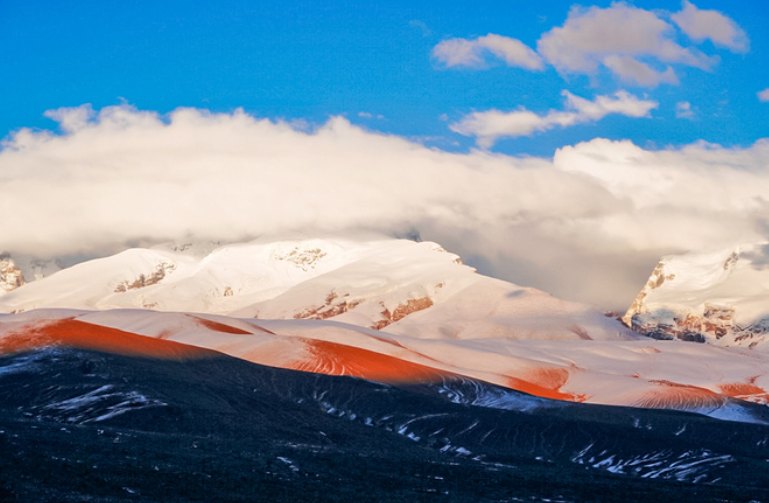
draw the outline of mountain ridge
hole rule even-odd
[[[478,274],[436,243],[389,239],[362,241],[339,239],[311,239],[302,241],[260,242],[204,247],[161,247],[126,250],[113,256],[81,263],[19,288],[0,298],[0,311],[14,312],[47,307],[86,309],[143,308],[156,310],[198,312],[270,319],[316,318],[329,319],[360,326],[436,338],[520,337],[560,338],[633,339],[632,332],[591,306],[556,299],[548,294]]]

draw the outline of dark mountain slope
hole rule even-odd
[[[0,358],[0,501],[271,501],[617,501],[769,501],[769,427],[717,421],[690,414],[552,402],[470,380],[456,379],[434,384],[400,388],[349,378],[303,373],[260,366],[225,356],[184,362],[131,357],[64,348],[50,348]],[[494,409],[467,403],[493,405],[502,400],[527,412]]]

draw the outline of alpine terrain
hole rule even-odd
[[[27,277],[10,255],[3,258],[0,327],[0,496],[9,501],[189,501],[194,499],[244,501],[665,501],[760,501],[769,499],[769,354],[760,329],[761,269],[756,247],[707,256],[665,257],[623,321],[590,306],[559,300],[546,293],[484,276],[435,243],[375,237],[252,242],[236,244],[190,243],[131,250],[57,270],[28,258],[39,267]]]

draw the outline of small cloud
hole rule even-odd
[[[695,113],[691,106],[690,102],[678,102],[676,105],[676,118],[688,119],[691,120],[695,118]]]
[[[674,26],[654,12],[632,6],[618,1],[607,8],[592,7],[588,8],[576,7],[572,8],[565,23],[544,33],[537,42],[537,52],[560,72],[592,75],[603,67],[625,82],[646,87],[654,87],[661,83],[678,84],[678,79],[671,64],[683,65],[709,70],[718,62],[718,58],[709,56],[694,47],[685,47],[676,42],[676,32]],[[676,15],[683,30],[696,40],[709,38],[733,49],[740,47],[740,30],[732,21],[713,11],[700,11],[686,2],[683,12]],[[713,14],[721,17],[715,19]]]
[[[450,129],[465,136],[474,136],[478,145],[482,148],[490,148],[498,138],[525,136],[559,127],[568,127],[580,124],[595,122],[610,114],[617,114],[633,117],[648,117],[651,109],[657,108],[658,102],[640,99],[625,91],[619,91],[613,95],[600,95],[593,101],[576,96],[565,90],[561,93],[566,99],[566,106],[564,111],[551,110],[545,114],[538,114],[522,107],[512,112],[505,112],[494,109],[482,112],[474,112],[465,116],[459,122],[449,125]]]
[[[769,88],[767,88],[757,93],[758,99],[763,102],[769,102]]]
[[[541,57],[534,51],[519,40],[494,34],[490,34],[473,40],[458,38],[441,41],[433,50],[433,56],[448,67],[463,66],[467,67],[482,68],[487,64],[486,55],[490,54],[499,59],[503,60],[508,66],[525,68],[531,70],[539,70],[544,67]]]
[[[362,111],[358,113],[358,117],[369,119],[380,119],[378,120],[384,119],[384,116],[380,114],[375,114],[377,115],[367,112]]]
[[[448,114],[444,113],[437,118],[441,121],[446,122],[449,120]]]
[[[409,26],[420,29],[424,38],[431,35],[432,33],[431,31],[423,21],[414,19],[416,20],[410,20],[409,22]]]
[[[670,17],[685,34],[697,42],[701,42],[707,39],[711,40],[714,44],[725,47],[735,52],[744,52],[748,50],[749,41],[744,31],[730,18],[715,10],[701,10],[688,1],[684,0],[682,10]]]

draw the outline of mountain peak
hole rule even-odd
[[[658,338],[674,338],[732,346],[769,347],[769,283],[769,269],[767,265],[767,243],[741,244],[741,245],[706,253],[693,253],[664,257],[652,272],[649,279],[624,316],[623,321],[637,331]]]

